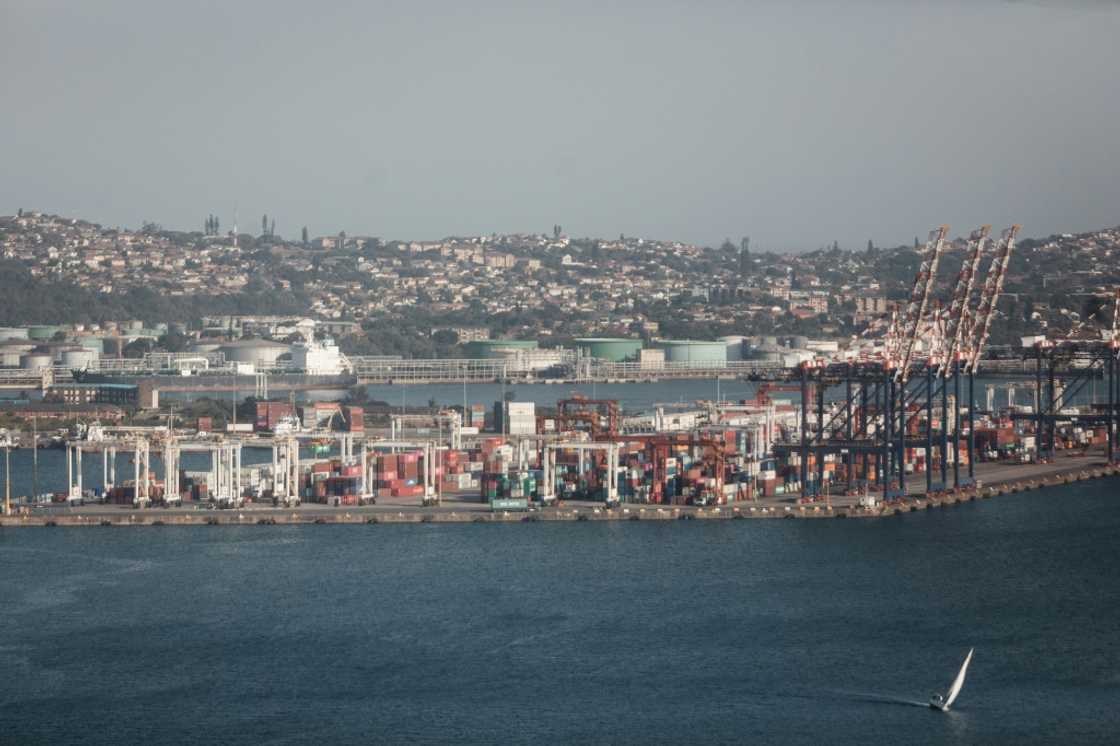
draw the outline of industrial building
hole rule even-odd
[[[155,409],[159,406],[158,390],[150,384],[80,383],[69,383],[53,385],[44,398],[49,401],[60,401],[69,404],[111,404],[127,408]]]

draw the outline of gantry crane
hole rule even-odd
[[[949,226],[943,225],[930,232],[925,248],[923,257],[911,291],[910,298],[902,318],[899,336],[893,342],[894,349],[887,350],[887,366],[894,369],[895,379],[904,383],[908,378],[919,333],[920,326],[927,313],[939,263],[942,255]]]
[[[989,337],[999,298],[1001,294],[1014,245],[1016,237],[1021,227],[1016,224],[1004,230],[996,247],[980,297],[978,310],[972,321],[970,338],[971,344],[965,363],[966,372],[972,373],[976,371]]]
[[[969,251],[962,265],[953,297],[948,310],[946,321],[946,336],[947,344],[938,363],[938,373],[943,376],[948,376],[953,366],[960,362],[966,339],[966,333],[970,332],[971,307],[977,276],[979,272],[983,254],[988,243],[991,229],[991,225],[985,225],[970,234]]]

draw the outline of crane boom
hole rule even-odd
[[[890,356],[888,363],[897,363],[895,374],[897,379],[904,382],[908,378],[909,370],[917,340],[920,323],[926,314],[941,255],[944,249],[945,239],[949,229],[949,225],[943,225],[930,232],[923,258],[916,276],[904,317],[897,355]]]
[[[1115,296],[1113,310],[1110,344],[1118,356],[1120,356],[1120,286],[1115,290]]]
[[[1003,231],[999,240],[986,277],[984,286],[981,292],[980,304],[972,324],[970,339],[971,348],[968,352],[966,368],[969,372],[975,372],[988,340],[998,301],[1003,287],[1015,240],[1021,226],[1015,224]]]
[[[938,362],[938,374],[947,375],[952,367],[961,357],[965,331],[969,328],[970,311],[975,287],[976,278],[979,272],[983,253],[988,242],[991,229],[991,225],[985,225],[969,234],[970,250],[963,262],[954,293],[948,312],[946,332],[948,343],[943,355]]]

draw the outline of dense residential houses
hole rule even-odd
[[[919,256],[913,247],[845,251],[835,248],[797,254],[745,253],[728,243],[718,249],[642,238],[573,239],[565,235],[516,234],[449,238],[438,241],[385,241],[369,236],[331,235],[298,242],[277,237],[166,231],[149,223],[138,231],[105,227],[82,220],[24,210],[15,216],[0,217],[0,258],[17,261],[36,277],[71,282],[99,293],[112,294],[143,286],[169,296],[301,293],[308,317],[354,324],[408,317],[421,308],[433,322],[424,334],[453,328],[463,342],[491,337],[490,319],[516,315],[521,326],[502,328],[502,333],[586,335],[620,333],[650,336],[689,324],[726,333],[764,333],[801,324],[852,332],[887,315],[907,293]],[[1107,293],[1120,265],[1120,229],[1024,242],[1013,263],[1006,291],[1012,300],[1036,282],[1045,288],[1059,282],[1062,295],[1077,300]],[[957,240],[942,268],[948,285],[965,250],[964,242]],[[1038,313],[1054,300],[1038,293],[1028,314],[1044,326],[1048,320]],[[1081,310],[1067,303],[1066,316]]]

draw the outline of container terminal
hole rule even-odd
[[[492,511],[556,511],[569,504],[610,511],[632,505],[696,510],[746,506],[749,511],[859,509],[870,515],[914,502],[979,494],[987,483],[1115,472],[1116,459],[1120,290],[1115,295],[1112,329],[1094,338],[1033,339],[1013,362],[1020,378],[1008,381],[1006,369],[984,355],[1018,228],[1014,225],[992,240],[988,225],[975,232],[946,307],[932,302],[948,225],[931,232],[906,306],[892,316],[874,353],[845,361],[821,357],[755,374],[760,383],[752,400],[699,402],[689,411],[658,406],[652,413],[626,414],[615,400],[576,398],[560,400],[554,409],[538,411],[534,402],[498,401],[491,417],[477,411],[450,409],[417,417],[393,416],[387,432],[366,431],[361,408],[348,406],[337,424],[330,404],[309,405],[298,418],[291,403],[259,401],[255,432],[207,433],[203,422],[196,431],[92,425],[66,441],[69,487],[50,502],[84,509],[86,500],[138,509],[191,505],[244,510],[250,506],[289,509],[311,504],[348,511],[390,505],[405,510],[477,505]],[[90,491],[82,482],[82,457],[89,451],[103,460],[102,484]],[[308,371],[320,372],[319,360],[337,361],[328,345],[307,340],[302,354]],[[209,471],[195,474],[178,468],[182,453],[208,453]],[[1032,404],[1022,406],[1012,393],[1001,407],[994,382],[1031,391]],[[44,500],[6,497],[5,514],[26,513]],[[270,449],[270,462],[244,467],[241,453],[248,448]],[[116,480],[117,452],[131,453],[132,479]],[[584,340],[588,348],[612,349],[611,340]],[[985,388],[983,406],[975,397],[978,379]],[[153,466],[152,453],[160,454],[162,477]],[[330,455],[319,459],[309,445]]]

